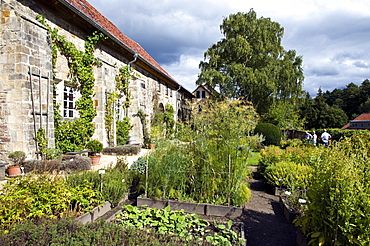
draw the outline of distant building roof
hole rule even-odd
[[[364,113],[362,114],[354,119],[354,120],[351,121],[347,124],[341,128],[342,130],[351,128],[353,129],[366,129],[368,128],[352,127],[351,126],[351,124],[356,123],[369,123],[370,121],[370,113]]]

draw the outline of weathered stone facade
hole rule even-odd
[[[36,16],[42,15],[50,26],[58,29],[58,33],[64,36],[80,50],[83,50],[86,37],[96,30],[106,35],[109,38],[96,44],[95,57],[101,61],[102,65],[94,68],[95,84],[94,106],[96,106],[97,114],[94,121],[96,129],[93,138],[101,141],[107,146],[107,136],[104,122],[106,97],[108,92],[114,91],[115,85],[115,77],[118,73],[120,67],[129,65],[136,75],[130,80],[131,104],[126,113],[121,107],[118,112],[117,118],[128,116],[134,126],[130,134],[136,136],[138,142],[143,142],[142,127],[139,118],[133,116],[140,109],[147,113],[148,123],[152,116],[154,107],[171,104],[176,112],[175,117],[184,117],[183,101],[192,97],[191,93],[184,89],[174,80],[137,44],[118,31],[119,30],[84,0],[1,0],[1,24],[0,28],[2,39],[0,45],[0,162],[4,161],[9,153],[18,150],[26,151],[28,157],[34,158],[37,148],[34,139],[36,130],[42,127],[46,129],[50,147],[54,147],[54,124],[52,100],[53,94],[53,83],[57,82],[56,97],[61,106],[62,115],[71,121],[79,115],[71,108],[67,108],[63,115],[63,109],[78,98],[78,91],[69,90],[71,100],[66,102],[64,93],[70,89],[66,86],[69,79],[69,71],[65,57],[59,54],[55,71],[55,81],[52,77],[53,73],[50,35],[44,26],[36,20]]]

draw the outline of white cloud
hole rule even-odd
[[[126,35],[141,45],[167,71],[181,84],[190,91],[194,89],[199,70],[198,66],[203,57],[203,54],[211,44],[220,40],[221,36],[219,27],[224,17],[237,12],[248,12],[252,7],[256,12],[258,17],[269,17],[273,21],[279,22],[285,30],[283,41],[284,49],[295,49],[297,54],[303,57],[305,78],[304,89],[315,95],[320,86],[324,91],[345,86],[352,82],[359,84],[370,77],[369,61],[370,57],[370,0],[258,0],[251,1],[229,0],[179,0],[175,1],[165,0],[127,0],[123,3],[119,0],[87,0],[116,25]]]

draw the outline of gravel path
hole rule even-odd
[[[250,181],[250,186],[252,193],[252,199],[248,204],[242,218],[245,225],[245,232],[248,246],[296,246],[296,228],[291,224],[287,223],[279,204],[279,197],[265,193],[265,184],[258,179],[257,167],[251,167],[253,173],[253,177]]]

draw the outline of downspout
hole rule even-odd
[[[179,91],[181,88],[181,84],[178,89],[176,91],[176,119],[178,123],[178,107],[179,109],[178,104],[178,97]]]
[[[138,54],[136,51],[134,54],[134,60],[130,61],[128,64],[129,72],[131,72],[131,64],[135,62],[136,62],[138,55]]]

